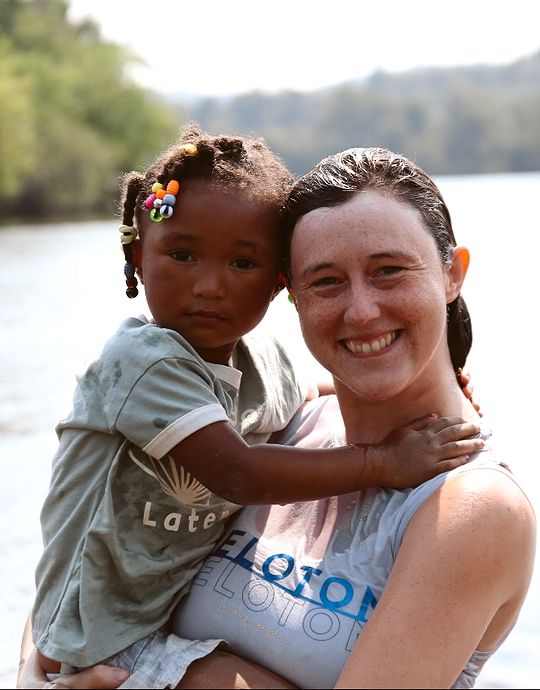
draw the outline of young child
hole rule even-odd
[[[378,446],[350,446],[328,449],[296,449],[267,443],[273,433],[283,429],[308,396],[283,348],[273,339],[250,334],[282,286],[284,246],[281,210],[292,180],[283,163],[258,139],[206,135],[193,125],[185,130],[179,142],[157,159],[144,174],[132,172],[125,179],[121,233],[128,297],[136,297],[139,276],[153,319],[128,318],[77,383],[72,414],[58,425],[59,447],[54,460],[50,490],[41,514],[45,549],[36,571],[37,593],[32,618],[34,640],[44,668],[50,672],[86,667],[102,661],[136,671],[151,647],[151,661],[174,669],[168,681],[175,687],[184,672],[174,660],[186,645],[202,645],[195,655],[209,652],[219,641],[191,643],[166,634],[167,619],[189,585],[200,564],[222,535],[225,519],[243,504],[284,503],[340,494],[374,485],[409,487],[464,462],[482,443],[476,439],[459,440],[479,430],[452,420],[423,419]]]

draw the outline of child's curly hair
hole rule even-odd
[[[270,150],[263,139],[247,136],[219,135],[215,136],[203,131],[196,123],[190,123],[181,130],[179,140],[155,159],[144,173],[133,171],[123,176],[121,187],[122,198],[121,203],[122,223],[127,226],[136,226],[140,233],[143,226],[143,220],[148,212],[144,202],[150,194],[152,186],[156,181],[165,185],[172,179],[179,180],[181,187],[188,181],[208,181],[218,186],[252,196],[276,209],[276,220],[280,219],[289,192],[295,179],[280,158]],[[126,277],[133,274],[133,255],[131,244],[123,244],[126,263]],[[283,227],[278,240],[284,251],[285,231]],[[126,293],[131,297],[137,295],[137,288],[132,286]],[[190,151],[186,144],[193,144],[196,148],[196,156]]]

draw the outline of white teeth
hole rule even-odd
[[[345,344],[348,350],[355,354],[361,353],[365,355],[382,351],[394,342],[398,334],[395,331],[370,342],[364,342],[360,343],[351,341],[345,341]]]

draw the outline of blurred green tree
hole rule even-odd
[[[0,4],[0,178],[0,200],[11,215],[16,217],[67,214],[109,214],[115,211],[119,175],[124,171],[144,166],[160,149],[169,144],[177,130],[177,118],[172,108],[150,91],[135,85],[128,75],[128,67],[137,59],[120,46],[103,40],[97,26],[88,19],[74,24],[67,19],[68,3],[64,0],[3,0]]]

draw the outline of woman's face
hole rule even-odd
[[[467,249],[457,249],[451,266],[443,266],[435,241],[423,225],[420,215],[413,207],[375,191],[359,193],[341,206],[314,210],[302,217],[294,230],[291,249],[291,274],[302,331],[307,344],[316,359],[340,381],[364,400],[386,400],[401,393],[420,377],[431,377],[435,383],[450,360],[446,339],[446,304],[456,298],[459,293],[468,261]]]

